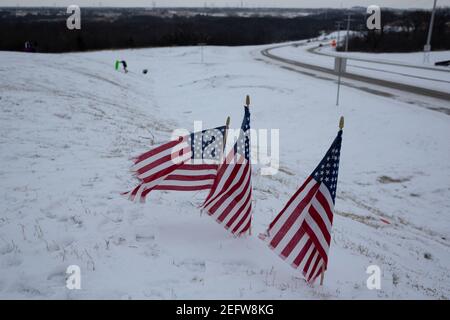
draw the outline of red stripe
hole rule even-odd
[[[281,253],[281,255],[283,258],[287,258],[291,253],[292,251],[304,235],[305,234],[305,230],[304,229],[300,227],[296,232],[289,242],[286,246]]]
[[[317,248],[314,248],[310,254],[308,258],[307,256],[307,260],[304,266],[303,271],[303,272],[305,276],[307,272],[314,256],[317,251]]]
[[[275,248],[286,234],[305,208],[310,202],[312,198],[317,191],[320,185],[319,183],[316,183],[293,211],[278,232],[273,238],[271,242],[271,246]]]
[[[325,262],[326,264],[328,261],[327,254],[317,238],[316,234],[315,234],[306,222],[304,222],[302,226],[308,234],[313,242],[315,246],[319,252],[319,254],[321,257]]]
[[[158,179],[168,175],[175,170],[176,170],[176,168],[181,166],[183,164],[176,164],[154,174],[142,180],[142,181],[141,185],[150,183],[151,182]],[[141,201],[145,200],[145,198],[149,192],[151,192],[156,187],[150,187],[152,188],[145,187],[145,189],[141,194]]]
[[[233,228],[232,232],[234,235],[237,231],[245,221],[245,220],[251,212],[251,206],[250,206],[239,223]],[[251,216],[246,226],[241,230],[240,234],[242,234],[249,230],[251,223],[251,218],[252,220]]]
[[[244,202],[241,206],[236,212],[226,225],[226,228],[229,228],[239,216],[245,208],[247,205],[250,200],[251,202],[251,194],[252,196],[251,189],[247,197]],[[249,188],[248,187],[248,183],[246,187],[245,189]],[[237,224],[240,225],[240,223]],[[250,206],[251,208],[251,205]],[[242,224],[242,221],[241,222]]]
[[[162,157],[156,160],[137,170],[136,171],[136,175],[141,175],[150,170],[162,164],[167,162],[171,162],[175,164],[179,164],[182,162],[175,163],[174,160],[178,157],[180,157],[185,154],[186,149],[182,149],[175,152]]]
[[[272,222],[269,227],[270,230],[273,226],[274,226],[285,211],[298,196],[301,193],[311,180],[312,178],[310,175],[301,187],[300,187],[294,195],[294,196],[290,198],[290,199],[283,209]]]
[[[227,193],[223,194],[221,198],[211,209],[211,211],[215,211],[225,200],[229,199],[234,192],[241,187],[244,180],[248,177],[247,182],[243,188],[243,189],[238,195],[234,197],[218,218],[219,221],[223,221],[228,214],[237,204],[243,197],[248,188],[250,184],[251,180],[248,176],[248,166],[244,171],[240,179]]]
[[[167,180],[173,181],[171,180],[178,181],[194,181],[207,180],[211,180],[215,178],[215,174],[199,175],[192,176],[188,175],[170,174],[163,180],[165,181],[169,181]]]
[[[322,193],[320,190],[319,190],[316,196],[316,198],[319,202],[329,218],[330,224],[332,224],[333,220],[333,215],[332,210],[329,203],[326,198]]]
[[[154,190],[158,190],[177,191],[196,191],[210,189],[211,185],[209,183],[209,185],[189,186],[183,186],[169,185],[165,185],[163,186],[159,185],[154,188]]]
[[[134,188],[130,194],[130,197],[134,197],[137,193],[137,192],[139,189],[141,185],[140,183],[138,186]]]
[[[136,164],[161,152],[168,149],[173,147],[182,142],[183,138],[184,137],[180,137],[176,140],[174,140],[159,146],[145,153],[140,155],[135,158],[135,164]]]
[[[317,269],[315,276],[314,274],[313,276],[310,280],[310,282],[313,282],[322,272],[322,265],[321,267]],[[319,262],[322,261],[323,264],[323,261],[320,257]],[[326,267],[325,265],[325,269],[326,271]]]
[[[220,197],[225,190],[227,190],[234,180],[237,175],[238,171],[239,173],[240,166],[236,165],[232,165],[232,170],[228,177],[217,175],[216,179],[217,183],[216,184],[216,189],[218,186],[218,182],[224,179],[226,179],[226,181],[223,186],[221,190],[217,193],[218,194],[207,201],[203,206],[204,207],[208,206],[219,197]],[[216,190],[212,190],[211,193],[212,194],[216,192]],[[228,166],[230,165],[225,165]]]
[[[214,193],[211,193],[212,196],[216,191],[218,191],[218,194],[212,198],[207,201],[210,202],[205,205],[205,206],[210,204],[213,201],[219,196],[221,192],[225,191],[231,184],[239,171],[239,167],[235,165],[223,164],[220,169],[216,179],[216,183]],[[218,190],[216,190],[222,180],[226,180],[221,190]],[[228,168],[232,167],[230,168],[232,168],[231,172],[227,173],[226,172]]]
[[[330,232],[324,222],[322,218],[315,208],[313,207],[315,206],[310,206],[309,210],[308,211],[311,217],[316,223],[319,227],[322,233],[328,244],[330,244],[331,237],[330,236]]]
[[[168,175],[174,171],[182,165],[183,164],[175,164],[173,165],[168,167],[160,171],[156,172],[150,176],[140,180],[144,183],[149,183],[160,178]]]
[[[220,198],[218,198],[218,200],[212,207],[209,211],[213,213],[219,208],[224,201],[232,195],[234,191],[236,191],[243,182],[244,179],[246,178],[249,167],[250,166],[245,166],[245,167],[241,176],[238,181],[239,182],[235,182],[233,186],[225,193],[220,194]],[[240,165],[235,165],[238,166],[242,166]]]
[[[321,260],[320,255],[319,255],[316,260],[316,262],[315,262],[311,271],[309,274],[310,274],[309,278],[306,280],[310,281],[314,279],[314,276],[313,278],[315,271],[316,273],[316,269],[318,265]]]
[[[202,170],[217,170],[219,166],[217,165],[219,164],[183,164],[183,166],[178,169],[183,170],[191,170],[195,171]]]
[[[303,248],[302,248],[300,252],[295,259],[292,264],[298,267],[301,262],[312,244],[312,240],[310,239],[308,239],[308,240],[305,244]]]
[[[215,193],[217,188],[219,184],[222,180],[226,170],[228,167],[229,166],[226,161],[230,156],[232,152],[230,152],[225,160],[220,166],[217,173],[215,181],[212,187],[210,192],[206,198],[204,202],[203,207],[206,207],[212,199],[210,199]]]

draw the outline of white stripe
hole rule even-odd
[[[310,277],[310,273],[311,273],[315,263],[316,263],[317,259],[320,259],[319,254],[319,253],[317,250],[316,253],[313,258],[305,275],[306,280],[307,279]]]
[[[245,170],[245,166],[243,165],[241,165],[235,177],[232,181],[227,188],[225,188],[216,195],[216,198],[211,201],[211,198],[209,204],[206,206],[204,207],[207,208],[208,210],[211,208],[222,198],[223,194],[224,194],[230,190],[240,179],[242,175],[244,170]],[[227,179],[223,179],[223,180],[227,180],[229,177],[228,175]]]
[[[241,225],[236,231],[235,234],[240,234],[242,231],[246,226],[248,222],[252,217],[252,213],[250,208],[250,211],[248,215]],[[239,216],[237,220],[241,220],[243,216],[247,211],[251,205],[252,203],[252,201],[250,200],[245,208],[246,209],[242,211],[242,215]],[[234,224],[233,228],[229,228],[232,230],[236,227],[235,226]]]
[[[182,150],[183,148],[187,146],[188,145],[182,145],[184,144],[180,143],[174,146],[167,149],[165,149],[137,163],[131,167],[131,170],[136,171],[160,159],[166,156],[171,154],[176,151]]]
[[[139,187],[134,199],[139,199],[137,200],[142,201],[144,200],[141,196],[143,191],[145,190],[145,186],[142,185]]]
[[[301,261],[300,262],[298,267],[296,267],[302,271],[309,257],[314,249],[315,248],[314,243],[311,243],[311,244],[308,250]]]
[[[205,180],[195,180],[191,181],[175,180],[166,179],[162,181],[157,185],[162,186],[197,186],[208,185],[212,185],[214,181],[213,179]]]
[[[320,262],[319,262],[315,271],[315,274],[311,276],[317,275],[319,272],[319,274],[321,273],[321,269],[324,263],[324,261],[320,256],[319,260],[320,258]]]
[[[234,205],[222,223],[226,225],[229,221],[236,213],[245,202],[248,198],[251,190],[251,182],[245,191],[245,192],[243,196],[239,201],[238,203],[234,204]],[[242,190],[250,179],[250,169],[245,180],[241,187],[236,190],[236,192],[229,198],[234,198],[238,196],[238,195],[242,193]],[[228,206],[227,204],[224,209]],[[223,210],[219,208],[219,210],[221,210],[222,211]],[[236,196],[233,195],[236,194]],[[235,221],[236,222],[237,218]]]
[[[166,175],[151,181],[147,183],[142,184],[138,191],[138,192],[136,195],[136,197],[140,197],[142,192],[146,189],[148,189],[152,188],[157,185],[169,175]]]
[[[308,215],[305,220],[305,221],[309,226],[312,230],[325,252],[326,254],[328,251],[328,247],[329,247],[320,228],[316,223],[311,217],[312,216]]]
[[[327,187],[322,183],[319,188],[319,189],[324,196],[327,201],[332,212],[333,214],[334,208],[334,204],[330,193]]]
[[[210,201],[216,197],[221,191],[227,179],[230,175],[232,170],[233,170],[233,166],[227,166],[225,169],[224,173],[220,176],[217,178],[216,176],[216,179],[220,179],[218,184],[213,194],[209,199],[208,201]]]
[[[232,172],[235,167],[234,165],[230,165],[224,164],[222,165],[226,165],[225,171],[223,173],[219,178],[220,179],[218,184],[215,190],[213,195],[210,197],[209,201],[210,201],[216,197],[221,193],[224,186],[224,185],[232,173]],[[219,171],[221,170],[219,167]]]
[[[298,218],[294,222],[280,241],[277,246],[276,249],[277,252],[281,253],[289,242],[294,236],[295,234],[300,228],[305,218],[308,213],[308,209],[310,205],[307,205]]]
[[[331,223],[329,220],[328,216],[325,211],[325,210],[317,199],[315,196],[311,204],[315,210],[319,213],[319,215],[325,224],[328,231],[331,232]]]
[[[231,195],[227,196],[227,197],[217,209],[215,214],[213,215],[219,217],[232,201],[242,192],[245,187],[245,186],[250,179],[250,170],[248,170],[243,182],[242,183]],[[235,186],[238,181],[237,179],[234,184]],[[225,197],[225,194],[222,194],[221,197]]]
[[[302,249],[305,245],[309,238],[309,237],[305,232],[302,237],[301,237],[299,241],[291,252],[286,258],[285,260],[288,264],[292,265],[294,261]],[[279,254],[281,255],[282,249],[281,250],[277,249],[280,247],[277,247],[275,251],[279,250]]]
[[[244,214],[248,207],[251,203],[251,192],[252,186],[250,181],[249,187],[246,189],[244,194],[240,201],[235,205],[233,207],[228,214],[223,223],[227,224],[233,216],[237,214],[237,212],[244,204],[248,199],[248,202],[239,214],[230,227],[232,230],[239,222],[240,216]]]
[[[275,236],[286,222],[293,212],[294,210],[305,197],[317,182],[315,179],[311,179],[311,180],[304,189],[294,200],[291,204],[284,212],[273,227],[269,230],[271,238]]]
[[[191,170],[177,169],[170,174],[172,175],[193,176],[210,175],[216,175],[217,171],[218,170],[212,169],[211,169]]]
[[[181,164],[184,160],[186,160],[190,157],[186,154],[187,155],[180,156],[168,161],[161,164],[156,167],[149,170],[139,175],[138,176],[139,179],[144,179],[148,177],[157,173],[158,172],[166,169],[173,165]]]

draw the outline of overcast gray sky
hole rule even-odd
[[[80,6],[142,6],[151,7],[154,2],[156,6],[192,6],[203,7],[205,3],[209,6],[240,6],[241,0],[0,0],[0,6],[14,6],[18,5],[23,6],[67,6],[71,4],[76,4]],[[244,6],[249,7],[304,7],[338,7],[367,6],[374,4],[384,7],[407,8],[431,8],[434,0],[243,0]],[[450,0],[438,0],[438,6],[450,6]]]

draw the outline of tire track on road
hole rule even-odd
[[[378,86],[424,96],[442,100],[450,102],[450,94],[445,92],[424,88],[406,84],[398,83],[391,81],[373,78],[365,76],[344,72],[341,76],[346,79],[353,80]],[[260,52],[264,57],[293,66],[322,73],[338,77],[338,73],[331,69],[281,57],[271,53],[272,50],[291,45],[291,44],[287,45],[280,45],[264,49]],[[390,93],[371,89],[371,93],[378,94],[382,94],[384,96],[394,96]],[[290,68],[285,68],[287,69],[303,73],[307,75],[321,76],[319,75]],[[450,109],[440,110],[434,110],[440,112],[450,115]],[[367,91],[368,88],[355,85],[351,85],[352,87],[361,89]],[[335,79],[323,77],[320,78],[326,79],[331,81],[335,81]],[[345,86],[350,84],[344,83]]]

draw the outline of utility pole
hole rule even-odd
[[[208,44],[206,42],[204,43],[199,43],[196,45],[200,46],[201,63],[202,65],[204,62],[204,46]]]
[[[341,79],[342,66],[341,65],[341,58],[336,58],[334,59],[339,59],[339,62],[336,61],[334,62],[339,64],[338,75],[337,93],[336,102],[336,106],[339,106],[340,93]],[[340,21],[338,22],[336,22],[338,28],[338,32],[336,50],[339,46],[340,40],[340,34],[341,26],[342,22]]]
[[[336,50],[339,46],[340,40],[340,34],[341,26],[342,22],[338,21],[340,22],[336,22],[336,23],[338,30],[337,41]]]
[[[435,13],[437,4],[437,0],[434,0],[430,23],[428,32],[427,41],[424,47],[424,62],[429,62],[429,53],[431,50],[431,41],[433,28],[435,17]]]
[[[345,50],[346,52],[348,51],[349,35],[350,27],[351,17],[351,13],[348,14],[347,25],[347,30],[345,46]]]

